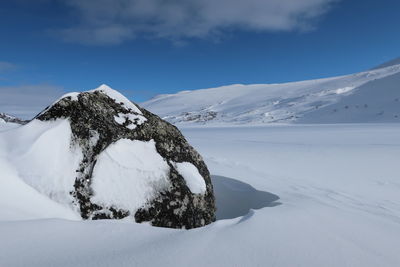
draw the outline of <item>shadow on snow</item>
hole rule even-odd
[[[272,207],[282,204],[276,201],[280,198],[276,195],[268,192],[256,190],[255,188],[248,184],[234,179],[216,175],[212,175],[211,177],[214,188],[214,193],[216,198],[217,210],[216,214],[217,220],[234,218],[247,215],[251,209],[258,209],[266,207]]]

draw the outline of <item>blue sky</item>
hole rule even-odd
[[[393,0],[340,0],[176,0],[172,1],[152,0],[69,0],[17,0],[0,2],[0,90],[9,94],[43,96],[43,103],[63,92],[91,89],[103,83],[120,90],[138,103],[160,93],[172,93],[182,90],[206,88],[236,83],[276,83],[317,78],[347,74],[364,70],[399,56],[400,38],[400,2]]]

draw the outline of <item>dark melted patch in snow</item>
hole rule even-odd
[[[234,179],[216,175],[212,175],[211,177],[214,188],[214,194],[216,198],[216,203],[217,209],[216,216],[217,220],[234,218],[247,215],[251,209],[260,209],[266,207],[272,207],[282,204],[276,200],[279,200],[279,196],[268,192],[256,190],[255,188],[248,184]]]

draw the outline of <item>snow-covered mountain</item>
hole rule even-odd
[[[396,58],[392,60],[388,61],[373,68],[371,69],[378,69],[387,67],[396,65],[400,64],[400,57],[399,57],[397,58]]]
[[[216,125],[284,123],[334,123],[357,122],[400,122],[400,61],[391,61],[378,68],[359,73],[337,77],[279,84],[232,85],[214,88],[180,92],[176,94],[160,95],[142,104],[146,108],[173,123],[183,125],[203,124]]]

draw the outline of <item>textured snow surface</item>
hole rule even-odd
[[[4,120],[0,119],[0,132],[4,131],[9,130],[20,127],[22,125],[15,123],[5,122]]]
[[[147,142],[134,140],[122,139],[107,147],[99,156],[93,172],[92,187],[94,195],[91,199],[92,202],[106,206],[118,206],[130,211],[134,214],[136,210],[155,198],[157,192],[166,190],[170,184],[168,179],[169,171],[169,167],[166,161],[156,151],[154,139]]]
[[[13,124],[12,128],[5,125],[0,127],[0,220],[12,220],[46,218],[56,218],[77,219],[81,217],[72,210],[67,203],[69,199],[69,192],[73,187],[77,162],[81,155],[78,150],[74,152],[69,150],[69,124],[64,121],[59,121],[46,123],[35,120],[24,126]],[[50,137],[49,143],[45,140]],[[63,205],[57,202],[65,203]],[[29,129],[27,131],[21,129]]]
[[[335,123],[394,122],[400,122],[400,65],[387,66],[389,67],[343,76],[324,79],[277,84],[232,85],[214,88],[190,91],[183,91],[176,94],[160,95],[142,104],[143,107],[171,122],[183,126],[204,124],[216,126],[233,125],[260,125],[272,123]]]
[[[192,193],[200,194],[204,194],[206,191],[206,184],[203,177],[200,174],[197,168],[192,164],[188,162],[183,162],[179,163],[174,163],[175,166],[180,175],[185,179],[187,185]]]
[[[72,134],[69,122],[68,120],[59,120],[47,122],[34,120],[24,126],[18,128],[14,131],[10,131],[4,134],[9,143],[9,158],[18,171],[18,176],[25,182],[30,185],[38,191],[48,196],[58,202],[67,205],[73,200],[69,193],[75,188],[73,187],[76,177],[76,171],[82,158],[82,153],[78,147],[71,147],[71,140]]]
[[[259,127],[195,128],[183,128],[183,133],[191,144],[199,150],[213,174],[230,177],[251,185],[258,190],[278,194],[281,205],[251,211],[243,217],[218,221],[205,227],[192,230],[182,230],[158,228],[145,224],[137,224],[130,221],[73,221],[61,219],[38,219],[43,218],[67,218],[67,211],[61,206],[52,206],[50,199],[38,199],[41,195],[18,178],[13,165],[8,162],[3,153],[8,143],[3,137],[4,131],[0,136],[0,182],[9,186],[0,186],[1,215],[0,228],[0,266],[189,266],[244,266],[323,266],[392,267],[400,265],[400,186],[398,160],[400,156],[400,124],[349,124],[345,125],[299,125]],[[130,157],[130,149],[126,148],[126,158],[118,158],[121,170]],[[20,221],[6,222],[4,214],[12,215]],[[17,197],[4,198],[6,192]],[[36,214],[28,217],[29,211]],[[106,160],[112,161],[104,154]],[[38,220],[21,220],[25,218]]]

